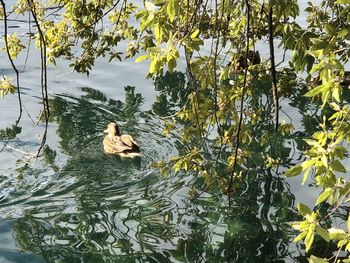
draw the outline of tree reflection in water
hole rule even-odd
[[[31,208],[27,209],[25,216],[14,221],[14,229],[17,241],[22,249],[40,255],[48,262],[222,262],[284,262],[287,258],[296,260],[300,255],[295,248],[289,247],[294,235],[289,225],[290,221],[296,220],[294,210],[294,197],[280,172],[266,168],[264,153],[270,151],[281,160],[280,167],[288,167],[293,160],[293,147],[286,142],[293,140],[297,142],[299,150],[303,141],[293,139],[294,134],[272,138],[274,145],[272,149],[262,149],[259,143],[250,142],[247,146],[253,154],[246,165],[249,170],[248,176],[236,182],[232,195],[233,205],[228,210],[226,197],[219,188],[206,193],[202,178],[183,173],[171,174],[165,179],[149,166],[153,162],[176,154],[181,148],[175,149],[173,141],[163,138],[157,115],[163,117],[172,113],[184,104],[185,78],[182,73],[176,72],[155,80],[156,87],[160,94],[153,106],[153,114],[140,111],[143,100],[140,94],[136,94],[134,87],[125,87],[125,102],[109,99],[101,92],[85,86],[82,90],[87,93],[80,98],[65,96],[55,96],[50,102],[52,113],[50,121],[58,124],[57,132],[60,139],[61,154],[49,148],[45,151],[45,159],[49,167],[56,167],[56,178],[40,194],[45,197]],[[116,120],[121,123],[121,129],[136,137],[142,149],[142,157],[135,159],[122,159],[117,156],[108,156],[103,153],[101,142],[105,125],[112,120]],[[254,131],[256,138],[262,138],[264,132],[273,125],[269,120],[272,106],[258,94],[249,103],[265,109],[261,122]],[[59,157],[62,153],[70,156],[62,168],[58,169]],[[219,174],[227,173],[226,167],[219,167]],[[306,106],[293,101],[293,106]],[[304,107],[303,114],[307,115]]]

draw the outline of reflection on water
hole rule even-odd
[[[17,171],[17,178],[7,177],[2,184],[13,191],[3,191],[3,198],[0,202],[1,217],[11,221],[1,221],[7,230],[0,233],[7,233],[15,243],[7,250],[6,243],[0,243],[0,256],[11,262],[180,262],[283,262],[298,255],[288,246],[293,238],[288,223],[296,218],[292,210],[294,199],[285,181],[277,176],[272,176],[270,171],[262,168],[253,171],[232,195],[233,207],[228,211],[226,196],[202,192],[199,197],[194,198],[192,193],[203,189],[193,189],[194,178],[189,174],[170,174],[166,179],[150,167],[151,163],[177,154],[178,150],[174,141],[161,136],[161,123],[154,114],[171,114],[175,108],[182,106],[185,84],[183,73],[175,73],[155,82],[160,95],[153,107],[153,113],[141,112],[140,107],[144,99],[131,86],[125,87],[125,102],[111,99],[91,87],[82,87],[84,94],[79,98],[66,95],[55,95],[50,101],[51,113],[50,122],[57,127],[58,147],[48,144],[44,151],[44,156],[35,167],[24,163]],[[119,121],[122,130],[132,134],[140,144],[143,153],[140,158],[128,159],[104,154],[102,147],[103,131],[111,120]],[[286,148],[283,154],[288,157],[290,149]],[[31,254],[21,254],[19,250]]]

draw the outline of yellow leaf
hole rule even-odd
[[[137,63],[138,63],[147,59],[148,57],[148,55],[143,55],[139,57],[134,61]]]
[[[196,29],[191,35],[191,39],[193,39],[197,37],[200,31],[198,30],[200,29]]]

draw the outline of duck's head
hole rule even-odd
[[[109,123],[106,130],[104,130],[104,132],[111,136],[120,136],[120,133],[119,128],[117,124],[117,123],[112,122],[110,123]]]

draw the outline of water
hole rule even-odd
[[[25,109],[21,123],[21,132],[0,155],[0,263],[79,262],[90,263],[109,262],[306,262],[299,246],[291,243],[295,235],[288,224],[297,218],[294,208],[296,197],[313,204],[317,193],[300,187],[300,178],[287,180],[267,169],[253,170],[233,194],[233,207],[228,211],[226,197],[216,192],[204,191],[200,182],[189,173],[169,174],[167,178],[151,167],[152,162],[175,156],[181,148],[175,137],[165,138],[162,134],[162,118],[171,111],[162,101],[171,99],[161,92],[166,87],[172,91],[171,103],[175,105],[179,102],[185,82],[183,74],[179,73],[172,80],[166,79],[156,85],[154,81],[144,78],[149,66],[145,63],[135,65],[132,61],[121,63],[109,63],[99,59],[89,78],[69,71],[66,61],[58,61],[57,67],[49,67],[50,115],[47,145],[41,158],[34,160],[26,153],[33,153],[39,146],[44,127],[41,122],[37,122],[41,107],[38,53],[31,49],[25,71],[21,73],[21,84]],[[107,123],[116,119],[121,125],[122,130],[133,135],[139,143],[142,150],[141,158],[127,159],[104,154],[102,146],[103,132]],[[16,108],[17,97],[10,95],[0,102],[1,112],[0,129],[12,125],[17,116]],[[11,76],[13,72],[5,56],[0,53],[0,74]],[[286,157],[298,158],[299,152],[291,139],[285,153]],[[303,118],[297,105],[290,106],[286,100],[284,106],[289,114]],[[16,60],[16,64],[22,69],[25,59],[24,55]],[[24,32],[26,24],[13,24],[18,26],[17,31]]]

